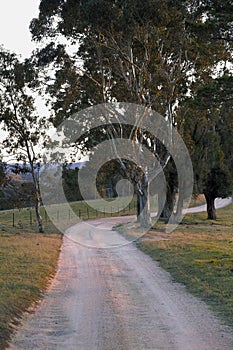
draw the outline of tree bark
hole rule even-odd
[[[40,200],[36,199],[35,208],[36,215],[38,226],[39,232],[42,233],[44,232],[44,230],[42,218],[40,214]],[[37,196],[39,194],[36,194],[36,198]]]
[[[208,193],[204,193],[205,199],[206,199],[207,207],[207,216],[208,214],[207,218],[210,220],[216,220],[217,216],[216,215],[215,201],[215,198]]]
[[[166,224],[169,220],[169,219],[173,213],[174,206],[176,193],[175,191],[171,191],[170,187],[168,186],[167,185],[166,199],[160,218],[165,220]]]
[[[43,223],[42,218],[40,214],[40,211],[41,197],[39,185],[35,172],[34,167],[34,163],[32,162],[30,163],[31,169],[31,170],[33,181],[35,193],[35,211],[38,225],[38,229],[40,233],[43,233],[44,231]],[[38,175],[39,177],[39,174]]]
[[[183,205],[184,199],[183,201],[183,197],[180,192],[179,195],[177,205],[175,216],[176,223],[177,222],[179,222],[182,214]]]
[[[137,220],[140,224],[140,226],[145,228],[151,226],[150,206],[149,199],[149,184],[148,180],[147,175],[143,174],[140,179],[138,184],[137,199]]]

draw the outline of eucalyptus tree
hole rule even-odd
[[[55,71],[54,77],[55,81],[49,83],[47,90],[53,98],[52,108],[55,112],[54,124],[57,125],[71,114],[91,105],[116,101],[135,103],[157,111],[162,114],[167,122],[167,128],[169,135],[169,143],[172,144],[172,127],[177,125],[177,111],[189,91],[194,78],[199,81],[209,74],[210,69],[222,59],[222,43],[210,41],[209,37],[202,38],[207,10],[199,1],[188,1],[148,0],[143,2],[138,0],[118,0],[114,1],[106,0],[93,1],[59,0],[41,0],[39,17],[31,21],[31,30],[34,40],[41,42],[47,39],[48,45],[37,53],[37,64],[45,67],[52,66]],[[141,120],[135,120],[134,124],[127,128],[124,137],[146,145],[160,162],[160,169],[166,167],[171,157],[166,148],[161,146],[156,139],[145,134],[140,128]],[[137,194],[140,205],[138,213],[148,205],[148,187],[150,180],[150,174],[159,173],[158,169],[148,169],[147,174],[135,167],[135,172],[131,178],[131,182],[136,182]],[[96,134],[101,139],[103,134],[110,138],[117,137],[122,138],[122,128],[116,128],[109,120],[110,127],[90,133],[85,142],[80,142],[79,146],[86,150],[90,150],[96,141]],[[74,54],[67,54],[64,45],[57,43],[62,36],[68,43],[79,46]],[[149,207],[143,220],[146,226],[149,221]],[[124,170],[124,163],[118,158],[119,163]]]
[[[212,0],[205,1],[193,0],[189,7],[190,17],[187,21],[187,25],[190,29],[191,39],[198,39],[199,48],[202,59],[202,64],[194,74],[192,83],[187,98],[179,112],[178,124],[178,128],[188,146],[193,163],[195,172],[195,178],[196,192],[204,192],[207,203],[208,218],[213,220],[216,216],[214,202],[215,196],[226,196],[232,194],[232,168],[233,164],[232,155],[232,141],[233,137],[232,122],[232,90],[233,86],[232,73],[232,48],[233,39],[232,22],[233,0],[220,1]],[[210,52],[209,58],[207,55],[202,56],[203,51]],[[203,70],[203,63],[205,67]]]
[[[208,219],[216,219],[216,213],[214,201],[216,197],[224,197],[231,196],[233,192],[233,120],[232,112],[233,90],[233,78],[231,73],[226,71],[220,78],[212,78],[212,80],[200,87],[196,92],[193,98],[189,99],[185,106],[185,112],[188,116],[184,121],[183,127],[184,129],[184,138],[189,149],[194,166],[195,180],[195,188],[198,193],[204,193],[207,204]]]
[[[53,62],[56,69],[55,82],[48,86],[48,90],[55,99],[52,106],[56,116],[53,123],[58,124],[72,113],[91,105],[115,101],[136,103],[155,110],[167,118],[167,124],[171,144],[172,140],[172,127],[176,121],[174,112],[177,98],[181,98],[187,91],[187,75],[194,68],[194,64],[197,54],[194,49],[188,53],[188,38],[185,28],[184,20],[187,10],[182,2],[178,3],[174,2],[152,0],[147,2],[135,1],[41,1],[39,17],[31,22],[31,29],[34,40],[42,41],[45,37],[51,41],[47,46],[37,54],[37,63],[43,65]],[[128,126],[123,136],[145,144],[160,161],[160,166],[165,167],[170,159],[170,155],[166,148],[162,148],[155,138],[146,136],[140,128],[140,121],[135,121],[134,125]],[[137,194],[139,203],[144,207],[148,205],[147,195],[149,179],[146,174],[135,169],[133,177],[131,171],[131,181],[137,183]],[[53,39],[63,35],[69,42],[78,44],[79,48],[75,54],[69,56],[61,44],[56,45]],[[108,132],[108,137],[122,137],[118,130],[113,124],[105,130],[98,131],[99,135]],[[93,133],[82,146],[88,150],[93,147]],[[150,221],[149,208],[143,220],[145,225]],[[125,171],[124,163],[118,158],[119,163]],[[148,169],[148,173],[152,172],[156,169]],[[141,209],[139,205],[139,215]]]
[[[40,214],[40,208],[41,200],[38,176],[40,161],[39,147],[37,150],[36,146],[43,142],[45,119],[37,115],[32,90],[36,83],[36,74],[34,69],[28,60],[21,62],[14,53],[10,53],[2,48],[0,50],[0,121],[2,122],[7,135],[2,143],[5,152],[10,155],[11,163],[17,163],[18,171],[24,170],[31,173],[34,188],[33,195],[34,199],[36,216],[38,224],[39,232],[43,232],[43,227],[42,218]]]

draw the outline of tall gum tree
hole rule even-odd
[[[198,76],[211,65],[218,61],[215,44],[204,41],[199,45],[199,34],[193,31],[192,20],[198,22],[206,9],[199,9],[198,3],[193,6],[193,1],[168,1],[149,0],[145,1],[119,0],[115,1],[105,0],[93,1],[55,0],[41,0],[39,17],[31,22],[31,30],[34,39],[40,42],[45,38],[51,42],[37,54],[37,63],[45,66],[52,63],[56,67],[55,82],[51,82],[48,89],[55,101],[52,106],[56,116],[53,123],[58,124],[72,113],[91,105],[115,101],[135,103],[157,111],[165,117],[170,138],[169,142],[172,143],[172,126],[176,126],[177,115],[176,110],[186,95],[191,83],[191,77],[195,72]],[[137,182],[138,214],[146,207],[145,214],[141,223],[146,226],[150,224],[149,201],[148,191],[150,180],[150,174],[154,174],[159,169],[147,169],[146,174],[137,169],[130,181]],[[170,158],[170,154],[159,146],[157,140],[150,138],[146,139],[140,128],[140,121],[136,121],[130,131],[125,134],[132,141],[144,142],[153,152],[155,158],[160,160],[160,169],[166,167]],[[65,37],[70,43],[80,45],[75,54],[68,55],[63,46],[53,43],[61,36]],[[108,136],[122,137],[121,128],[117,129],[113,125],[107,131],[111,131]],[[86,150],[90,149],[93,143],[91,134],[86,143],[81,144]],[[124,166],[119,158],[119,163]]]
[[[195,188],[197,193],[204,193],[206,199],[208,219],[216,220],[216,211],[214,201],[216,197],[224,197],[231,196],[233,191],[233,129],[232,106],[233,76],[226,71],[220,78],[212,78],[212,80],[200,87],[196,92],[193,98],[189,99],[185,105],[185,112],[188,116],[184,121],[184,135],[194,165],[195,181]]]

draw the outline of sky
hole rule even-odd
[[[0,46],[3,45],[5,49],[9,50],[19,55],[21,55],[22,59],[30,57],[32,50],[36,48],[36,44],[32,42],[30,33],[29,28],[30,23],[33,18],[38,17],[40,0],[0,0]],[[39,112],[43,113],[44,116],[50,114],[45,106],[45,102],[42,97],[36,97],[36,105]],[[6,133],[0,128],[0,142],[6,137]],[[53,134],[54,130],[52,127],[48,132]]]
[[[29,28],[30,23],[33,18],[38,17],[40,0],[0,0],[0,45],[3,45],[5,49],[12,51],[19,55],[24,59],[25,58],[30,57],[31,53],[36,47],[36,43],[32,42],[31,35]],[[42,99],[38,97],[36,101],[36,104],[38,108],[43,114],[47,114],[48,112]]]
[[[29,29],[29,26],[32,19],[38,16],[39,10],[39,6],[40,0],[0,0],[0,45],[3,45],[5,49],[9,50],[21,56],[23,59],[29,57],[32,51],[36,47],[35,43],[32,43],[31,36]],[[41,111],[45,115],[48,113],[42,98],[36,98],[36,104],[39,111]],[[0,129],[0,140],[2,140],[6,137],[6,133]]]
[[[3,45],[5,49],[7,49],[16,53],[22,55],[23,58],[29,57],[32,50],[35,48],[35,44],[31,42],[31,35],[29,30],[29,26],[32,19],[38,15],[39,9],[38,11],[40,0],[0,0],[0,45]]]

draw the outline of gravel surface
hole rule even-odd
[[[157,263],[137,249],[134,243],[129,244],[117,233],[111,231],[111,227],[123,218],[94,220],[87,230],[86,224],[80,223],[70,228],[64,237],[57,274],[49,290],[34,312],[25,316],[20,327],[12,339],[9,349],[21,350],[51,350],[55,349],[70,350],[233,350],[233,337],[229,329],[221,325],[219,321],[204,303],[190,295],[182,285],[172,282],[169,273],[160,268]],[[114,235],[114,242],[122,243],[120,247],[104,249],[98,247],[98,241],[102,247],[101,231],[104,231],[104,239],[108,236]],[[89,248],[84,245],[96,245],[98,248]],[[80,239],[81,234],[83,245],[75,242]],[[99,229],[96,235],[97,225]]]

